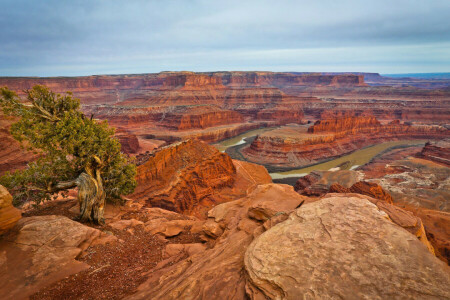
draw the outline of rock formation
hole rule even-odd
[[[145,199],[149,205],[179,212],[184,212],[188,213],[193,211],[194,207],[202,201],[206,201],[220,188],[232,186],[236,170],[231,159],[228,155],[221,153],[213,147],[199,141],[187,140],[160,149],[154,152],[148,159],[148,161],[138,167],[138,172],[137,176],[138,186],[135,192],[131,197],[135,199]]]
[[[118,129],[117,131],[116,129],[116,136],[121,144],[121,151],[128,154],[136,154],[140,149],[139,141],[137,137],[135,135],[127,133],[126,131],[122,129]]]
[[[448,129],[442,126],[420,125],[411,125],[395,121],[382,125],[373,117],[344,117],[335,119],[319,121],[309,128],[288,126],[263,133],[256,138],[249,147],[244,148],[241,152],[251,162],[282,167],[299,167],[316,163],[322,160],[340,156],[364,147],[388,141],[407,139],[440,139],[448,137],[450,133]]]
[[[350,117],[346,117],[324,120],[319,120],[312,126],[308,127],[308,133],[332,132],[346,134],[351,134],[356,133],[366,128],[378,127],[382,124],[373,116],[361,117],[348,116]]]
[[[399,205],[404,209],[411,212],[416,216],[420,218],[423,224],[427,234],[427,238],[433,247],[435,251],[435,255],[440,259],[450,265],[450,213],[422,208],[416,206],[406,205]]]
[[[183,245],[166,247],[164,260],[149,274],[149,278],[128,299],[194,299],[199,298],[242,299],[249,297],[253,299],[278,298],[294,298],[314,292],[313,296],[321,298],[331,295],[347,298],[351,295],[368,295],[381,298],[403,296],[412,297],[425,294],[444,298],[450,293],[446,287],[450,281],[448,268],[444,263],[435,258],[417,238],[390,221],[389,216],[371,203],[370,197],[353,194],[336,195],[331,193],[327,198],[309,204],[311,200],[295,193],[290,186],[270,184],[259,186],[244,198],[218,205],[210,211],[201,231],[209,246],[205,248],[198,245]],[[410,267],[414,263],[416,272],[411,272]],[[383,277],[379,272],[392,275]],[[332,269],[339,269],[338,274]],[[356,266],[359,272],[354,272]],[[334,283],[329,285],[322,282]]]
[[[20,220],[21,216],[21,211],[16,208],[12,206],[12,197],[6,189],[0,184],[0,236],[6,232],[16,224]]]
[[[219,152],[216,148],[195,140],[188,140],[161,148],[149,154],[147,161],[139,166],[137,177],[138,185],[134,194],[129,197],[135,200],[144,200],[148,206],[159,207],[170,210],[198,216],[204,215],[213,205],[243,197],[257,185],[271,183],[271,178],[264,167],[231,159],[227,154]]]
[[[67,276],[88,268],[89,266],[75,259],[91,245],[115,240],[114,238],[96,229],[91,228],[61,216],[37,216],[20,219],[14,231],[0,239],[0,280],[2,284],[0,288],[1,299],[24,299],[46,286]]]
[[[369,196],[373,198],[378,199],[390,204],[393,204],[393,199],[391,195],[385,191],[378,185],[375,183],[364,181],[359,181],[351,186],[350,188],[350,192]]]
[[[445,140],[434,142],[433,143],[429,142],[427,143],[420,153],[417,154],[417,157],[433,161],[444,165],[450,168],[450,139],[445,139]]]
[[[346,191],[350,192],[350,188],[351,186],[364,178],[364,176],[361,172],[350,170],[340,170],[336,171],[314,171],[309,174],[298,179],[294,187],[296,191],[300,194],[308,196],[321,196],[329,192],[334,192],[336,192],[335,187],[330,191],[332,186],[337,184],[343,188],[347,189]]]
[[[316,202],[305,205],[293,212],[287,220],[275,226],[254,240],[247,250],[245,257],[245,268],[249,277],[246,290],[251,299],[264,299],[333,298],[419,298],[425,297],[436,298],[449,298],[449,269],[445,264],[434,257],[427,250],[416,238],[390,221],[385,213],[368,201],[350,196],[332,196]],[[415,272],[410,272],[413,265]]]
[[[237,112],[230,110],[224,110],[214,106],[196,106],[192,107],[178,107],[173,111],[165,115],[160,125],[176,130],[202,129],[226,124],[241,123],[244,121],[243,116]]]
[[[398,160],[387,165],[387,169],[393,169],[397,172],[389,172],[385,175],[377,178],[370,179],[370,181],[378,184],[391,195],[396,203],[403,203],[415,206],[447,212],[450,212],[450,207],[448,201],[450,194],[449,180],[450,176],[450,168],[434,162],[417,158],[409,157],[403,160]]]
[[[245,299],[245,291],[246,277],[243,266],[244,256],[247,247],[255,237],[265,230],[264,226],[270,227],[276,224],[275,219],[282,220],[286,218],[290,211],[296,208],[305,198],[295,193],[291,187],[283,185],[270,184],[259,186],[245,198],[218,205],[207,214],[209,218],[204,225],[205,236],[213,241],[213,247],[190,257],[186,260],[168,260],[160,264],[150,275],[149,279],[138,288],[137,292],[127,299],[192,299],[199,298],[224,299]],[[217,234],[210,234],[211,230]]]

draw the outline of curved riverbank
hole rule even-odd
[[[311,171],[318,170],[328,170],[344,164],[348,167],[342,169],[352,169],[367,164],[374,158],[388,151],[399,148],[418,146],[423,146],[426,142],[426,140],[403,140],[401,141],[392,141],[366,147],[355,151],[349,154],[344,155],[334,159],[320,162],[320,163],[305,167],[293,169],[283,172],[271,172],[272,179],[279,179],[291,177],[300,177],[310,173]]]

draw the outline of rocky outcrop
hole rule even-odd
[[[230,110],[224,110],[214,106],[192,106],[190,107],[177,107],[177,109],[165,115],[165,116],[161,123],[162,126],[175,130],[202,129],[226,124],[239,123],[244,122],[243,116],[237,112]]]
[[[332,190],[335,192],[336,186],[332,188],[332,186],[337,184],[343,188],[348,189],[350,192],[350,187],[359,181],[363,179],[364,175],[360,172],[351,170],[339,170],[337,171],[314,171],[305,176],[298,179],[294,187],[295,190],[300,194],[308,196],[321,196],[327,193]]]
[[[364,173],[360,171],[346,170],[338,170],[336,171],[314,171],[298,179],[294,187],[294,188],[299,194],[309,196],[322,196],[328,193],[355,193],[372,197],[387,202],[385,203],[393,204],[393,200],[392,196],[376,183],[367,181],[361,181],[364,177]]]
[[[433,298],[444,298],[449,297],[450,272],[447,266],[428,252],[426,247],[417,240],[414,236],[391,222],[385,213],[368,201],[347,195],[330,197],[303,206],[292,213],[287,220],[273,227],[255,239],[247,249],[245,257],[245,269],[249,277],[246,287],[247,293],[251,299],[296,299],[300,297],[321,298],[416,298],[428,297]],[[410,270],[414,265],[414,273]]]
[[[415,206],[405,205],[401,205],[402,208],[413,213],[416,216],[420,218],[424,226],[425,230],[427,234],[427,238],[433,247],[435,251],[435,255],[440,259],[450,265],[450,213],[422,208]]]
[[[302,108],[294,105],[284,106],[285,105],[280,105],[273,108],[269,108],[263,109],[257,112],[256,117],[257,120],[265,120],[274,122],[274,125],[281,125],[289,123],[301,123],[304,116]]]
[[[350,188],[350,192],[369,196],[376,199],[381,200],[387,203],[392,204],[393,204],[393,199],[391,195],[382,189],[382,187],[375,183],[364,181],[359,181],[351,186]]]
[[[332,132],[341,133],[355,133],[365,128],[379,127],[381,124],[375,117],[371,116],[363,117],[364,116],[358,117],[351,116],[349,117],[345,117],[333,119],[324,120],[320,120],[316,121],[314,125],[308,128],[308,133]]]
[[[428,142],[424,147],[421,152],[416,155],[417,157],[433,161],[439,163],[448,167],[450,167],[450,139],[434,142]]]
[[[145,202],[146,206],[159,207],[199,217],[204,219],[208,210],[215,205],[244,197],[260,184],[267,184],[272,182],[270,175],[263,166],[231,159],[227,154],[219,152],[216,148],[196,140],[188,140],[160,148],[146,155],[145,160],[138,168],[137,180],[138,184],[134,194],[129,196],[132,199]]]
[[[6,189],[0,184],[0,236],[6,232],[13,227],[20,220],[21,216],[21,211],[12,205],[12,197]]]
[[[353,193],[368,196],[367,199],[378,206],[377,207],[387,213],[394,223],[404,228],[416,236],[426,245],[430,252],[434,254],[436,245],[429,242],[427,238],[427,234],[420,218],[416,217],[410,212],[393,205],[393,200],[392,196],[376,183],[364,181],[356,181],[364,176],[360,171],[338,170],[340,171],[315,171],[299,179],[295,186],[295,190],[302,195],[315,196],[322,196],[328,193]]]
[[[0,280],[2,284],[0,288],[1,299],[25,299],[32,294],[49,285],[70,275],[89,268],[87,264],[75,260],[81,253],[91,245],[115,241],[114,237],[61,216],[37,216],[20,219],[14,231],[0,239]]]
[[[257,299],[274,298],[281,293],[281,298],[296,298],[306,296],[314,290],[314,296],[320,298],[332,294],[347,298],[355,295],[369,295],[380,298],[401,296],[412,297],[420,293],[445,298],[449,292],[445,287],[450,281],[448,268],[426,250],[417,238],[390,221],[388,216],[369,201],[370,197],[355,194],[335,195],[310,204],[311,199],[296,194],[291,186],[274,184],[259,185],[244,198],[218,205],[211,210],[200,232],[208,247],[197,244],[168,245],[164,251],[165,259],[154,268],[146,281],[138,287],[137,291],[125,299],[196,299],[200,298],[223,299]],[[415,271],[410,271],[414,261]],[[340,269],[337,273],[332,269]]]
[[[138,184],[135,193],[130,197],[136,199],[145,199],[148,205],[175,211],[189,213],[193,211],[195,207],[222,188],[232,186],[235,178],[235,174],[236,170],[231,159],[227,154],[221,153],[213,147],[199,141],[187,140],[159,149],[150,155],[147,161],[138,167],[137,180]]]
[[[148,280],[139,287],[136,293],[126,299],[194,299],[198,298],[221,299],[246,299],[245,288],[246,278],[243,266],[244,256],[247,247],[255,237],[265,230],[264,225],[268,228],[276,224],[275,219],[285,219],[289,213],[306,199],[295,193],[291,187],[284,185],[269,184],[257,186],[247,197],[218,205],[207,214],[209,218],[204,225],[205,237],[212,242],[211,247],[184,260],[175,261],[170,259],[158,265],[150,275]]]
[[[395,203],[402,203],[445,212],[450,212],[450,206],[448,200],[450,197],[450,186],[449,182],[450,174],[450,168],[435,162],[418,158],[410,157],[392,162],[386,166],[387,174],[379,177],[370,179],[370,181],[378,184],[393,197]]]

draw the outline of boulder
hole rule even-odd
[[[349,190],[353,193],[356,193],[364,195],[367,195],[376,199],[382,200],[388,203],[393,204],[393,199],[391,195],[385,191],[382,187],[375,183],[371,182],[363,181],[359,181],[351,186]]]
[[[329,192],[332,185],[337,184],[345,188],[349,188],[356,183],[361,180],[365,175],[358,171],[348,170],[338,170],[332,171],[314,171],[307,175],[299,179],[294,187],[297,192],[303,195],[310,196],[321,196]]]
[[[172,237],[177,235],[184,231],[188,231],[196,222],[192,220],[169,220],[162,218],[158,219],[154,219],[149,221],[145,223],[145,230],[151,234],[161,234],[166,237]]]
[[[15,225],[19,221],[21,217],[21,211],[12,205],[12,197],[6,189],[0,184],[0,235],[4,233]]]
[[[294,211],[287,220],[276,225],[255,239],[248,248],[245,255],[245,267],[248,277],[246,288],[248,296],[252,299],[338,299],[356,299],[429,298],[442,299],[450,297],[450,270],[447,265],[429,253],[426,247],[408,232],[392,222],[386,214],[369,201],[350,195],[343,194],[325,198],[313,203],[307,204]]]
[[[115,241],[117,238],[90,227],[86,226],[62,216],[48,215],[29,217],[21,219],[16,226],[17,232],[6,235],[0,240],[0,284],[0,293],[2,299],[23,299],[47,286],[68,276],[89,268],[87,264],[76,260],[90,245]]]

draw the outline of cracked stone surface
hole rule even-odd
[[[35,292],[48,285],[65,277],[89,268],[87,264],[75,260],[83,251],[91,245],[114,240],[115,238],[95,229],[76,222],[62,216],[49,215],[24,218],[20,220],[14,230],[0,239],[0,295],[0,299],[24,299]]]
[[[450,269],[446,264],[434,257],[416,237],[390,221],[387,215],[367,200],[351,196],[340,195],[335,197],[328,197],[316,202],[304,205],[293,212],[286,221],[278,224],[256,238],[247,249],[244,261],[248,277],[246,290],[251,299],[431,299],[448,299],[450,295]]]

